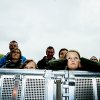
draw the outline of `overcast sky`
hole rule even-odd
[[[93,55],[100,59],[100,43],[99,45],[100,39],[100,0],[0,0],[0,53],[6,54],[9,50],[8,46],[10,41],[12,40],[16,40],[19,44],[19,46],[22,52],[22,54],[28,58],[32,58],[33,59],[37,62],[39,60],[45,55],[45,51],[48,46],[53,46],[55,49],[55,57],[58,58],[58,53],[61,48],[65,48],[70,49],[68,50],[74,49],[79,51],[82,57],[90,58]]]

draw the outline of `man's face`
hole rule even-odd
[[[61,59],[65,59],[66,57],[66,55],[68,51],[64,50],[62,50],[59,55],[60,60]]]
[[[94,56],[93,55],[90,59],[91,61],[98,62],[98,59]]]
[[[18,44],[15,42],[13,42],[9,44],[9,47],[10,51],[14,49],[18,48]]]
[[[54,49],[47,49],[46,54],[48,59],[52,59],[54,55]]]

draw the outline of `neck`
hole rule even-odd
[[[13,59],[12,62],[18,62],[18,59]]]

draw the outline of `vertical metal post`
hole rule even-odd
[[[56,100],[62,100],[61,89],[61,78],[60,80],[56,80]]]
[[[12,99],[10,100],[17,100],[18,90],[19,84],[19,80],[15,80],[15,82],[12,93]]]
[[[75,100],[75,77],[72,71],[69,71],[68,84],[69,82],[69,100]]]
[[[18,92],[20,80],[20,75],[16,75],[15,78],[15,82],[12,93],[12,97],[11,100],[17,100]]]
[[[75,79],[69,79],[69,100],[75,100]]]
[[[93,94],[94,100],[98,100],[97,87],[96,78],[94,78],[92,79],[93,85]]]

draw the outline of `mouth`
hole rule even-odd
[[[75,63],[72,63],[72,65],[75,65]]]
[[[70,65],[75,65],[75,63],[73,63]]]

